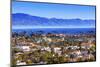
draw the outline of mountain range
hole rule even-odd
[[[73,26],[86,26],[89,27],[87,26],[91,27],[95,27],[95,20],[91,19],[81,20],[83,19],[65,19],[59,18],[61,19],[57,18],[48,18],[44,17],[34,16],[28,14],[20,13],[14,13],[16,14],[12,14],[12,25],[15,26],[34,26],[32,27],[37,26],[63,26],[61,27],[66,26],[64,27]]]

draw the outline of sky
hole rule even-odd
[[[95,6],[87,6],[77,5],[65,4],[67,5],[61,4],[55,4],[45,3],[41,3],[27,2],[12,2],[12,11],[13,15],[15,13],[23,13],[35,16],[37,16],[49,18],[55,18],[70,19],[77,19],[75,18],[84,19],[91,19],[95,20]]]

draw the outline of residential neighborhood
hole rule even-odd
[[[89,36],[91,35],[75,35],[53,34],[49,34],[43,35],[34,34],[30,36],[26,36],[13,34],[12,41],[12,52],[13,50],[12,54],[14,58],[12,61],[14,62],[12,63],[18,65],[35,64],[52,64],[56,63],[77,62],[91,61],[95,61],[96,60],[95,57],[96,49],[95,36],[93,35]]]

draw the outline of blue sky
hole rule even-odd
[[[12,13],[22,13],[29,14],[35,16],[45,17],[48,18],[57,18],[70,19],[74,19],[78,18],[83,19],[94,19],[95,21],[95,6],[84,6],[76,5],[72,5],[66,4],[68,5],[56,4],[51,4],[41,3],[27,2],[13,2],[12,5]]]

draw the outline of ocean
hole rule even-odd
[[[12,32],[18,32],[16,33],[25,32],[28,34],[35,33],[47,34],[47,33],[60,34],[81,34],[82,33],[87,34],[91,33],[89,34],[95,34],[96,32],[95,28],[35,28],[31,29],[12,29]]]

